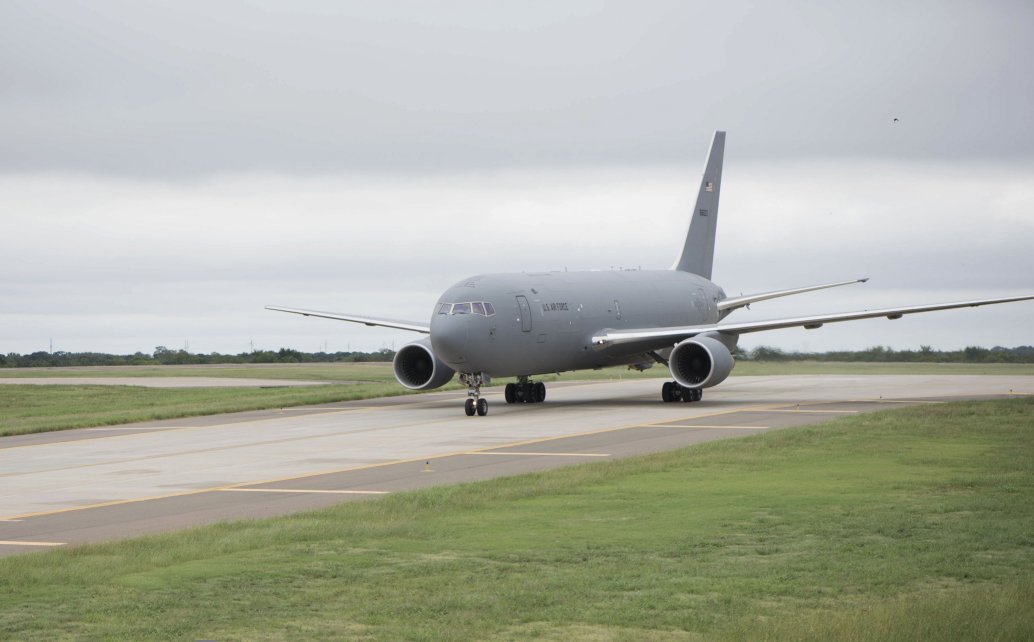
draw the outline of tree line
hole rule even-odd
[[[159,345],[151,355],[141,352],[125,355],[90,352],[52,352],[41,351],[23,355],[15,353],[0,356],[0,367],[16,368],[21,367],[113,366],[142,365],[246,364],[271,363],[379,362],[391,361],[396,353],[388,348],[373,352],[322,352],[308,353],[288,348],[282,348],[276,351],[263,350],[230,354],[211,353],[207,354],[192,353],[183,349],[175,350]]]
[[[372,352],[319,352],[309,353],[287,348],[227,354],[216,353],[200,354],[158,346],[152,354],[138,352],[126,355],[89,352],[52,352],[41,351],[23,355],[15,353],[0,356],[0,367],[12,368],[29,367],[160,365],[291,363],[364,362],[388,362],[394,358],[395,352],[387,348]],[[973,346],[951,351],[934,350],[929,346],[922,346],[917,350],[900,350],[879,346],[859,351],[799,352],[764,346],[748,350],[736,349],[736,359],[767,362],[792,361],[861,362],[1000,363],[1034,363],[1034,346],[981,348]]]
[[[987,348],[972,346],[959,350],[942,351],[933,349],[929,346],[922,346],[917,350],[895,350],[889,347],[876,346],[862,351],[832,351],[820,353],[788,351],[766,346],[760,346],[748,351],[738,351],[737,358],[746,360],[774,362],[785,361],[863,362],[917,362],[940,363],[1034,363],[1034,346],[1022,346],[1010,348],[998,346]]]

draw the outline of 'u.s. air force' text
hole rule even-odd
[[[568,302],[552,302],[550,303],[542,303],[542,312],[568,311]]]

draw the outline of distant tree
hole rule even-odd
[[[986,361],[990,351],[986,349],[974,346],[969,346],[964,349],[965,360],[968,361],[975,362]]]
[[[781,361],[786,360],[786,355],[781,349],[765,346],[760,346],[754,349],[752,355],[754,360],[761,361]]]

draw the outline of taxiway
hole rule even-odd
[[[954,399],[1034,394],[1033,376],[858,376],[737,376],[706,392],[703,403],[661,403],[658,380],[553,383],[546,404],[506,405],[498,388],[489,389],[490,413],[487,417],[465,417],[461,407],[462,393],[448,392],[0,438],[0,556],[177,529],[223,520],[267,517],[434,485],[457,483],[667,450],[705,441],[741,436],[894,407],[940,403]]]

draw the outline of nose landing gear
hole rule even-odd
[[[460,378],[461,382],[468,386],[468,397],[465,402],[464,411],[467,416],[485,416],[488,412],[488,401],[480,396],[480,388],[486,382],[483,373],[461,373]]]

